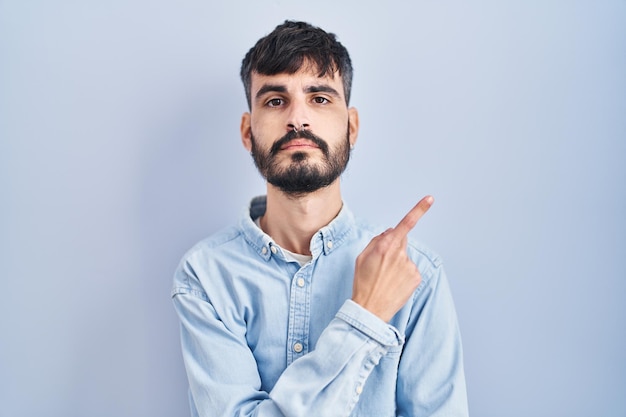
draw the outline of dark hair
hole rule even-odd
[[[319,77],[333,75],[336,70],[342,78],[346,103],[349,103],[353,71],[351,61],[347,49],[337,40],[335,35],[305,22],[287,21],[277,26],[271,33],[257,41],[254,47],[249,50],[242,62],[240,74],[245,90],[248,105],[251,109],[251,73],[255,72],[265,75],[273,75],[283,73],[292,74],[300,70],[303,65],[310,63],[318,72]]]

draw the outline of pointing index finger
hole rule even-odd
[[[420,219],[428,210],[432,205],[434,201],[433,197],[429,195],[421,199],[403,218],[394,229],[398,236],[404,238],[414,227]]]

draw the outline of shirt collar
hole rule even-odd
[[[240,221],[240,228],[246,240],[263,259],[268,260],[274,255],[278,256],[284,259],[281,248],[276,244],[270,236],[265,233],[254,223],[254,219],[258,218],[264,214],[266,210],[266,195],[253,198],[248,206],[243,212]],[[341,246],[348,234],[352,229],[355,221],[352,213],[344,203],[338,215],[327,225],[323,227],[317,232],[313,236],[310,243],[310,249],[314,260],[321,254],[328,255]]]

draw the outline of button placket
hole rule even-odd
[[[291,282],[290,305],[287,358],[288,364],[292,363],[296,359],[308,353],[308,342],[309,334],[308,334],[310,315],[310,287],[307,283],[308,276],[313,268],[305,266],[295,273]]]

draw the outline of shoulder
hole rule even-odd
[[[223,250],[231,243],[242,237],[242,231],[238,228],[234,226],[229,226],[231,227],[224,228],[201,240],[191,247],[184,255],[182,259],[185,260],[189,260],[218,251]]]
[[[203,293],[203,287],[202,283],[211,269],[218,263],[220,259],[228,259],[227,253],[237,252],[237,249],[233,249],[233,245],[238,245],[238,241],[242,240],[242,232],[234,226],[223,229],[201,240],[191,247],[182,257],[174,275],[174,292],[184,292],[197,291],[198,294]]]
[[[420,260],[420,262],[425,264],[424,266],[430,268],[439,268],[442,264],[442,260],[438,253],[433,250],[425,244],[418,240],[410,238],[408,242],[408,247],[409,255],[415,260]]]

